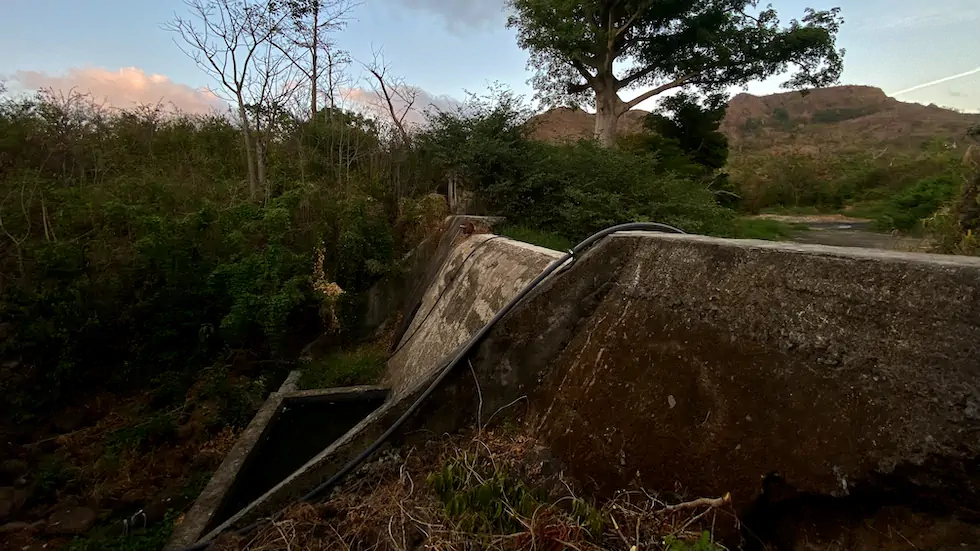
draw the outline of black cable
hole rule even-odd
[[[577,261],[579,255],[593,246],[597,241],[612,234],[624,231],[648,231],[685,234],[682,230],[665,224],[650,222],[638,222],[616,225],[597,232],[584,240],[560,258],[552,262],[545,270],[529,283],[514,297],[485,325],[471,338],[441,370],[435,379],[399,418],[377,439],[357,456],[348,462],[335,474],[302,497],[296,502],[306,502],[333,486],[361,464],[369,457],[389,438],[394,434],[435,390],[448,375],[472,350],[502,318],[549,276],[569,260]],[[234,532],[239,535],[249,532],[266,520],[274,521],[280,517],[288,507],[281,509],[267,519],[260,519]],[[204,541],[179,551],[202,551],[209,548],[212,542]]]

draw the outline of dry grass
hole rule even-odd
[[[215,546],[224,551],[305,550],[309,551],[348,550],[404,551],[410,549],[456,550],[461,549],[517,549],[594,551],[604,549],[724,549],[713,537],[716,524],[736,524],[729,495],[669,505],[649,491],[637,488],[621,491],[611,500],[596,508],[577,496],[576,484],[559,473],[550,472],[548,460],[540,460],[542,447],[528,435],[494,431],[464,437],[446,438],[408,450],[403,454],[391,453],[368,465],[321,503],[294,505],[278,520],[245,537],[225,536]],[[491,509],[501,514],[496,519],[514,530],[465,530],[458,508],[451,507],[436,489],[433,481],[445,472],[456,472],[458,486],[479,491],[511,476],[520,479],[513,487],[541,490],[549,498],[534,502],[532,508],[511,498],[496,499]],[[697,547],[691,546],[707,532],[710,536]],[[496,514],[473,509],[466,515]]]

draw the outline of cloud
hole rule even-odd
[[[436,15],[443,19],[450,31],[459,33],[469,30],[481,30],[501,26],[505,20],[505,2],[501,0],[396,0],[407,8]]]
[[[425,121],[425,112],[432,110],[445,111],[454,109],[460,106],[462,102],[448,95],[435,95],[414,86],[397,86],[394,91],[392,103],[396,112],[400,115],[408,108],[405,118],[406,122],[413,125],[422,125]],[[389,120],[390,116],[386,102],[379,94],[370,88],[358,87],[341,90],[341,95],[349,108],[379,117],[383,120]]]
[[[71,91],[91,95],[95,102],[104,102],[111,107],[127,109],[142,105],[171,104],[180,111],[190,114],[207,114],[215,111],[222,112],[228,108],[227,104],[210,92],[174,82],[164,75],[147,73],[137,67],[128,67],[113,71],[102,68],[71,68],[59,76],[37,71],[17,71],[13,76],[12,82],[19,88],[31,90],[50,89],[67,94]]]

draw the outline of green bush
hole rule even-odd
[[[564,145],[530,144],[527,162],[521,179],[501,179],[479,190],[494,212],[504,214],[516,224],[553,232],[576,241],[604,227],[631,221],[655,221],[675,225],[691,233],[717,234],[731,231],[732,212],[720,206],[707,186],[672,174],[658,174],[658,163],[656,157],[634,154],[628,151],[602,149],[590,141]]]
[[[920,225],[921,221],[928,217],[938,210],[940,206],[952,199],[960,185],[953,178],[941,177],[939,178],[924,179],[892,196],[885,204],[876,221],[877,225],[883,229],[889,229],[910,230]]]
[[[625,141],[622,149],[607,150],[590,141],[558,145],[529,141],[528,137],[527,112],[519,98],[505,93],[487,98],[476,98],[455,112],[440,113],[431,119],[422,142],[443,169],[456,176],[466,189],[473,191],[489,213],[506,216],[511,224],[557,235],[575,241],[609,225],[632,221],[657,221],[672,224],[694,233],[727,233],[731,231],[732,213],[719,205],[708,181],[701,181],[705,169],[689,156],[684,147],[694,147],[693,128],[712,127],[718,117],[714,111],[693,113],[675,121],[656,119],[676,129],[678,140],[656,144]],[[711,162],[723,161],[722,143],[712,149]]]
[[[225,118],[169,115],[158,108],[109,113],[78,96],[64,100],[44,94],[33,97],[0,99],[0,293],[0,319],[9,324],[6,338],[0,344],[0,360],[20,359],[25,367],[14,385],[3,387],[11,413],[22,417],[97,386],[109,390],[131,390],[161,383],[153,402],[163,404],[179,400],[194,378],[189,375],[233,352],[265,366],[290,357],[321,330],[317,313],[321,301],[311,286],[315,249],[324,250],[323,277],[343,288],[345,300],[356,302],[372,285],[391,271],[395,261],[413,242],[395,231],[401,207],[434,190],[428,163],[386,142],[372,122],[351,113],[324,112],[314,121],[287,119],[269,144],[269,182],[261,197],[249,196],[239,131]]]

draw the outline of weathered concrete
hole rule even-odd
[[[625,235],[612,238],[566,277],[607,274],[614,256],[632,248],[609,281],[606,293],[553,364],[534,401],[533,419],[540,433],[571,466],[598,481],[598,491],[621,485],[637,476],[653,487],[671,487],[678,482],[697,494],[732,491],[743,504],[753,498],[762,477],[776,472],[796,491],[839,496],[886,476],[900,476],[899,484],[979,495],[980,403],[980,259],[669,236]]]
[[[483,400],[483,418],[516,400],[531,405],[525,419],[579,478],[601,494],[640,478],[648,488],[674,488],[678,483],[696,495],[732,492],[741,507],[755,500],[764,476],[776,474],[796,492],[836,496],[887,486],[942,508],[964,506],[980,496],[980,259],[859,249],[635,233],[612,237],[544,285],[492,331],[471,358]],[[477,390],[467,369],[448,378],[442,404],[427,411],[429,421],[444,430],[471,420]]]
[[[469,236],[454,248],[425,294],[415,316],[398,345],[397,352],[389,361],[384,382],[396,394],[405,392],[417,380],[424,379],[431,370],[439,367],[441,360],[474,335],[512,298],[551,263],[561,257],[562,253],[488,234]]]
[[[403,259],[406,276],[402,282],[402,318],[393,335],[391,351],[394,351],[408,329],[421,305],[429,288],[433,284],[456,245],[474,233],[480,234],[491,233],[494,226],[504,220],[499,217],[469,216],[448,216],[437,232],[428,236]]]
[[[884,251],[631,232],[606,239],[569,268],[548,279],[490,332],[461,369],[454,371],[388,443],[396,447],[427,434],[459,429],[476,421],[520,416],[579,480],[599,496],[639,478],[647,488],[684,488],[692,494],[716,495],[730,490],[739,509],[755,501],[764,479],[777,475],[792,492],[831,496],[898,490],[904,498],[969,515],[980,493],[980,259]],[[220,528],[236,527],[277,510],[326,479],[383,433],[433,381],[452,346],[472,332],[464,321],[484,285],[501,286],[487,271],[502,269],[489,256],[463,270],[455,285],[465,286],[424,322],[420,330],[442,343],[439,352],[414,347],[415,362],[390,362],[388,380],[401,388],[393,398],[295,474]],[[473,248],[471,237],[453,251],[451,265]],[[444,268],[426,298],[435,297],[450,271]],[[500,239],[506,250],[493,255],[511,255],[513,246]],[[428,308],[421,306],[413,323],[420,323]]]
[[[195,543],[205,531],[215,513],[219,510],[224,500],[249,456],[263,438],[268,436],[275,419],[281,410],[282,403],[289,390],[294,387],[299,376],[297,371],[297,377],[290,375],[280,388],[287,392],[278,391],[270,394],[237,441],[181,522],[175,526],[174,531],[164,551],[175,551]]]
[[[176,550],[189,546],[200,539],[221,509],[237,480],[261,442],[267,440],[285,407],[313,402],[326,402],[337,403],[351,401],[384,399],[389,393],[387,388],[376,386],[359,386],[297,391],[297,385],[300,374],[298,370],[290,373],[277,392],[271,393],[237,441],[181,523],[177,525],[164,551]]]

